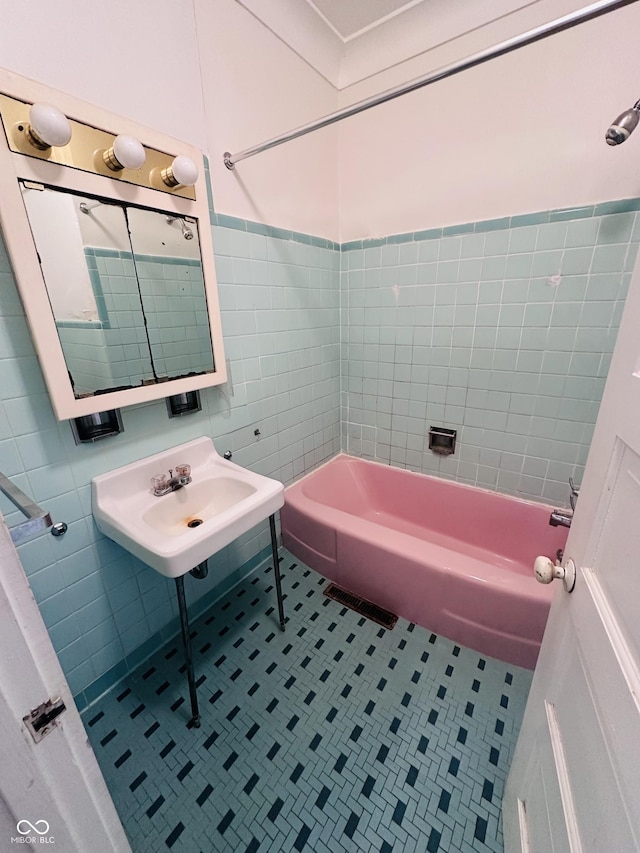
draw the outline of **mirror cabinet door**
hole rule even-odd
[[[21,182],[21,189],[67,369],[76,399],[213,371],[214,365],[197,221],[111,201]]]
[[[214,365],[198,230],[198,224],[195,220],[140,208],[128,207],[127,212],[131,241],[153,365],[158,379],[173,379],[188,375],[214,371]]]

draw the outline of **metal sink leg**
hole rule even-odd
[[[188,616],[184,588],[184,576],[175,577],[179,609],[186,666],[192,713],[192,725],[197,728],[201,726],[194,672]]]
[[[275,521],[275,513],[269,517],[271,537],[273,564],[275,582],[276,588],[280,627],[282,631],[285,631],[285,619],[282,594],[281,579],[278,557],[278,550]]]

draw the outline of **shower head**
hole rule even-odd
[[[193,239],[194,235],[192,230],[188,226],[184,220],[178,217],[171,216],[167,216],[167,223],[171,225],[173,222],[178,221],[180,224],[182,232],[184,239],[189,240]]]
[[[84,214],[89,215],[94,208],[100,206],[101,202],[96,202],[92,204],[88,204],[85,202],[80,202],[79,206],[79,210]]]
[[[640,118],[640,100],[635,103],[633,107],[619,115],[608,129],[605,138],[608,145],[618,145],[624,142],[638,125]]]

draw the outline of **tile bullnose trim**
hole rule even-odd
[[[522,214],[453,225],[419,231],[399,233],[382,238],[361,239],[345,242],[340,245],[340,251],[349,251],[410,242],[415,242],[445,237],[488,232],[576,219],[582,219],[614,214],[640,211],[640,198],[634,197],[588,205],[553,209],[526,214]]]
[[[295,231],[223,214],[211,212],[210,217],[211,225],[249,233],[259,234],[263,236],[320,248],[340,251],[341,244],[330,239],[302,232]]]
[[[640,211],[640,197],[629,198],[575,207],[567,207],[465,223],[456,224],[435,228],[405,232],[379,237],[356,239],[340,243],[330,239],[265,224],[211,211],[210,219],[212,225],[331,250],[345,252],[442,238],[447,237],[489,232],[577,219],[583,219],[613,214]]]

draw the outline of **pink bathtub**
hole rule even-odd
[[[287,488],[281,514],[283,545],[303,562],[344,588],[456,642],[503,661],[530,668],[535,666],[554,588],[538,584],[532,575],[535,557],[542,554],[554,558],[557,550],[564,547],[568,530],[549,526],[550,507],[439,479],[354,458],[342,454]]]

